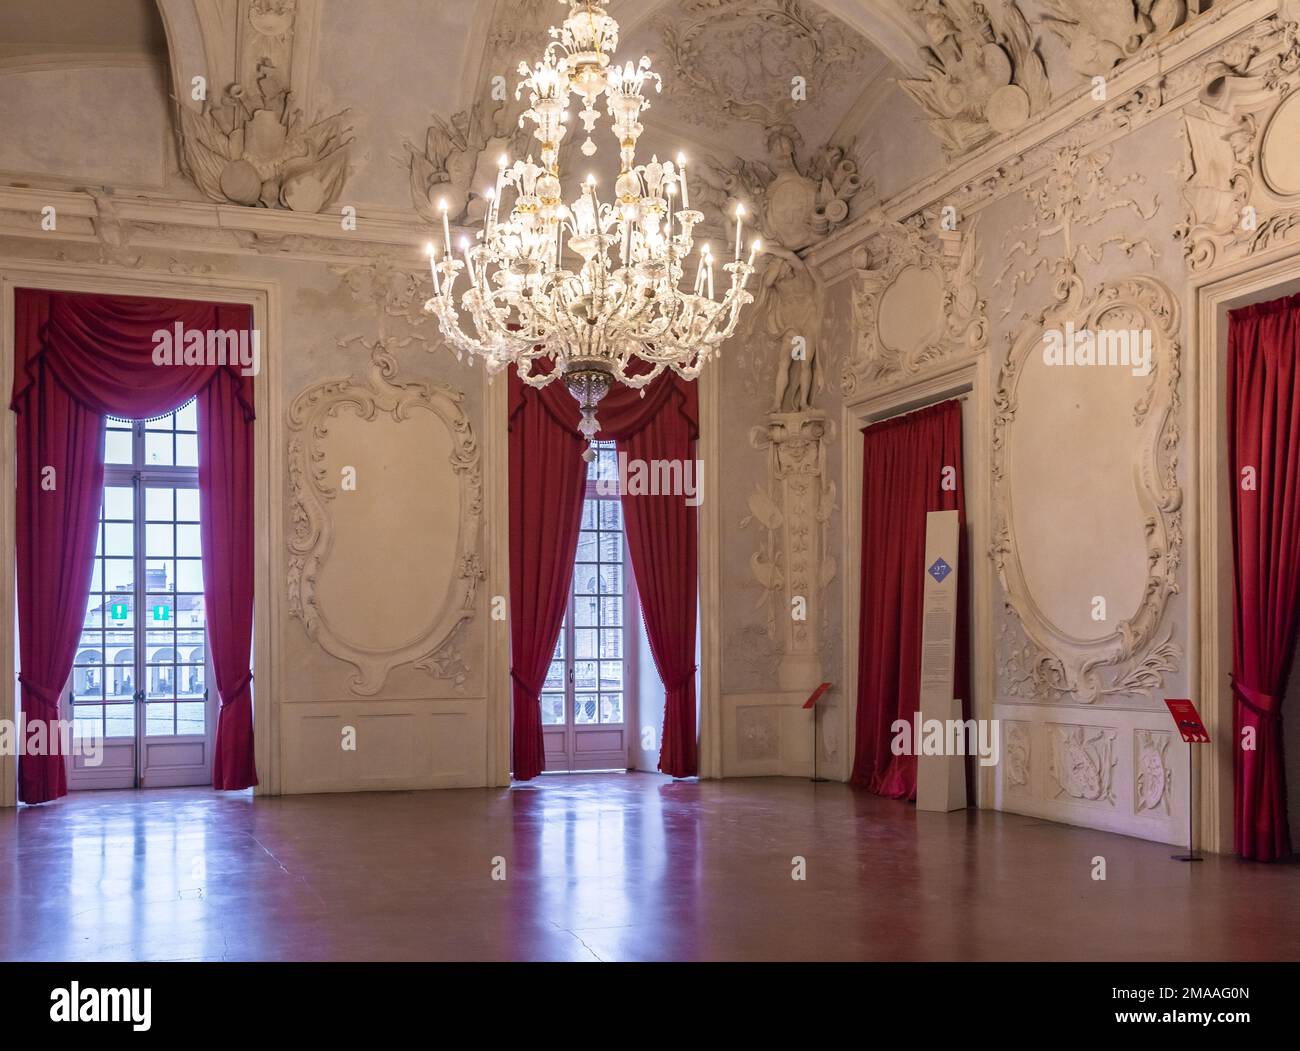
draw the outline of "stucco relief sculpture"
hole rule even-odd
[[[688,121],[718,130],[737,120],[766,120],[769,112],[780,112],[787,120],[794,110],[790,82],[795,76],[803,78],[808,99],[822,99],[831,91],[848,82],[862,66],[870,46],[838,20],[802,0],[682,0],[670,15],[661,19],[657,27],[673,73],[667,80],[667,96]]]
[[[499,158],[505,154],[516,159],[525,153],[526,133],[519,126],[518,115],[503,103],[489,110],[476,102],[470,109],[456,113],[447,121],[435,115],[434,122],[427,130],[423,147],[405,142],[412,200],[420,217],[430,224],[440,224],[442,220],[441,203],[446,201],[448,218],[451,223],[464,226],[481,223],[489,206],[483,191],[496,185]]]
[[[217,202],[316,213],[335,203],[347,178],[350,139],[344,112],[310,124],[295,104],[293,92],[270,62],[259,63],[253,88],[231,84],[216,106],[205,100],[201,111],[179,106],[181,169],[207,197]]]
[[[1232,260],[1242,258],[1295,238],[1300,227],[1300,94],[1294,91],[1300,67],[1300,22],[1279,23],[1270,37],[1237,57],[1209,64],[1198,100],[1183,110],[1183,132],[1186,151],[1182,167],[1184,218],[1174,234],[1182,245],[1188,268],[1198,272]]]
[[[397,381],[396,351],[422,337],[388,335],[388,318],[418,323],[411,304],[424,298],[419,278],[386,258],[373,263],[334,269],[357,302],[369,305],[377,316],[378,337],[349,336],[338,340],[340,346],[358,345],[370,352],[369,368],[363,378],[332,379],[312,385],[295,398],[288,411],[291,525],[288,584],[290,614],[302,620],[308,636],[328,653],[354,666],[347,686],[359,696],[379,693],[393,669],[409,664],[462,690],[470,672],[460,648],[465,626],[477,613],[479,583],[485,575],[479,549],[483,510],[483,488],[478,441],[463,405],[464,394],[445,384]],[[377,478],[400,473],[403,462],[427,466],[440,474],[426,504],[407,517],[383,509],[409,496],[415,483],[404,477],[389,478],[389,500],[359,498],[364,484],[374,494]],[[399,629],[380,623],[382,642],[363,636],[372,626],[347,606],[361,606],[366,589],[374,590],[374,558],[380,559],[396,586],[378,596],[380,617],[406,613]],[[385,519],[412,519],[390,549],[373,534],[375,510]],[[417,448],[403,461],[400,434],[404,421],[429,424],[429,416],[436,424],[413,437]],[[389,550],[423,551],[431,541],[443,542],[444,550],[426,550],[423,562],[394,565]],[[327,586],[341,536],[361,548],[338,559],[342,585]],[[379,460],[353,475],[349,489],[346,470],[374,447]],[[362,438],[357,428],[389,426],[389,434],[374,441]]]
[[[1005,264],[996,284],[1000,287],[1012,273],[1011,297],[1042,272],[1051,273],[1054,305],[1037,314],[1026,314],[1017,330],[1007,336],[1009,348],[995,390],[992,470],[995,524],[993,553],[1009,613],[1015,617],[1024,642],[1002,635],[999,681],[1007,694],[1027,699],[1092,703],[1113,695],[1151,698],[1181,661],[1182,651],[1163,621],[1170,597],[1179,590],[1176,578],[1182,551],[1182,492],[1177,480],[1181,359],[1177,297],[1161,282],[1146,276],[1108,282],[1089,293],[1078,269],[1080,258],[1096,263],[1114,246],[1130,257],[1141,249],[1154,260],[1157,254],[1148,241],[1120,232],[1089,244],[1086,233],[1113,212],[1128,211],[1145,221],[1159,210],[1158,196],[1145,207],[1127,190],[1146,182],[1139,172],[1113,181],[1106,171],[1112,152],[1062,149],[1044,178],[1024,189],[1034,215],[1003,238]],[[1107,354],[1119,354],[1118,333],[1136,335],[1138,346],[1128,345],[1128,378],[1107,363],[1111,384],[1089,383],[1093,412],[1126,412],[1133,433],[1111,426],[1094,430],[1093,454],[1121,465],[1138,457],[1132,483],[1126,473],[1102,469],[1092,472],[1095,501],[1104,506],[1130,506],[1140,521],[1117,522],[1106,554],[1112,564],[1127,558],[1147,568],[1140,591],[1131,575],[1101,583],[1078,576],[1055,580],[1055,592],[1074,591],[1072,610],[1044,610],[1024,565],[1037,559],[1041,573],[1053,524],[1043,522],[1018,538],[1013,495],[1019,483],[1012,441],[1025,428],[1025,445],[1060,443],[1063,425],[1088,426],[1081,400],[1060,400],[1069,385],[1048,383],[1044,352],[1047,334],[1108,333]],[[1122,592],[1133,607],[1083,617],[1082,605],[1101,588]],[[1033,398],[1020,397],[1026,374],[1036,386]],[[1044,249],[1048,241],[1060,238],[1059,255]],[[1038,543],[1027,558],[1020,544]],[[1145,372],[1135,355],[1146,354]],[[1053,484],[1048,474],[1038,488]]]
[[[916,374],[934,361],[982,351],[987,345],[989,328],[986,302],[977,294],[981,265],[977,219],[930,235],[925,216],[918,215],[900,224],[878,209],[870,215],[878,233],[856,253],[852,308],[856,342],[843,366],[841,381],[845,395],[853,395],[873,384],[897,382]]]
[[[1135,812],[1167,816],[1171,813],[1170,791],[1172,780],[1172,772],[1168,760],[1168,750],[1172,735],[1167,732],[1140,729],[1134,732],[1134,746],[1135,754],[1133,799]]]
[[[814,403],[824,385],[821,340],[825,309],[824,287],[802,253],[848,221],[851,201],[864,186],[852,148],[828,143],[805,164],[799,161],[800,133],[774,113],[767,112],[769,162],[710,162],[703,173],[704,195],[729,215],[741,204],[763,238],[765,267],[748,331],[734,344],[752,394],[770,393],[768,422],[751,430],[751,445],[768,454],[766,483],[754,490],[742,528],[756,523],[763,532],[758,549],[751,558],[751,569],[763,592],[759,602],[765,609],[764,638],[779,659],[776,675],[783,688],[801,689],[819,681],[825,632],[822,592],[838,570],[827,545],[828,522],[835,509],[835,486],[826,477],[825,446],[833,437],[833,426]]]
[[[397,362],[384,343],[376,343],[365,379],[332,380],[313,385],[296,397],[289,410],[289,462],[292,527],[289,539],[289,611],[303,622],[307,635],[332,655],[351,664],[356,671],[347,684],[354,693],[368,697],[381,691],[392,669],[408,663],[462,687],[468,674],[458,648],[460,626],[475,616],[478,585],[484,574],[477,547],[482,510],[482,487],[477,440],[460,404],[463,395],[444,385],[396,382]],[[421,409],[433,413],[451,438],[450,474],[458,483],[457,503],[459,519],[445,593],[428,595],[425,622],[405,625],[396,637],[407,641],[382,645],[358,638],[355,631],[341,625],[343,610],[320,599],[320,579],[330,560],[337,532],[335,503],[344,490],[326,466],[328,459],[324,446],[338,422],[348,415],[362,422],[386,418],[399,423]]]
[[[1188,14],[1186,0],[1043,0],[1047,13],[1043,22],[1067,43],[1070,66],[1084,76],[1105,75],[1118,64],[1183,24]]]
[[[1117,211],[1128,211],[1144,224],[1155,216],[1161,203],[1157,194],[1144,206],[1129,189],[1145,186],[1146,178],[1138,171],[1113,181],[1106,170],[1114,152],[1108,147],[1086,153],[1076,148],[1064,148],[1055,152],[1047,174],[1024,188],[1024,197],[1033,208],[1029,220],[1012,228],[1002,240],[1003,267],[994,283],[1000,289],[1011,279],[1002,317],[1010,313],[1015,295],[1043,272],[1052,274],[1054,294],[1063,299],[1077,273],[1080,259],[1100,264],[1109,249],[1117,248],[1128,258],[1141,251],[1152,264],[1160,255],[1147,237],[1132,237],[1123,230],[1090,244],[1086,233]],[[1059,254],[1044,249],[1044,244],[1059,237],[1061,248]]]
[[[1059,800],[1114,806],[1116,802],[1114,772],[1118,761],[1115,752],[1116,730],[1110,727],[1074,726],[1048,724],[1047,731],[1049,740],[1048,773],[1054,789],[1052,797]]]
[[[851,200],[864,188],[852,145],[826,144],[805,164],[797,158],[801,138],[796,128],[773,115],[767,138],[769,163],[742,160],[730,163],[711,160],[701,174],[705,197],[713,207],[731,216],[741,204],[764,240],[763,270],[745,338],[734,341],[737,354],[754,390],[771,382],[771,412],[799,412],[811,408],[824,380],[818,356],[825,301],[822,283],[801,254],[849,221]]]
[[[1008,694],[1043,701],[1070,700],[1089,704],[1113,696],[1150,697],[1162,687],[1165,673],[1177,669],[1183,652],[1164,623],[1170,599],[1177,593],[1183,543],[1182,491],[1178,481],[1181,352],[1177,298],[1161,281],[1143,276],[1105,283],[1089,296],[1072,268],[1058,291],[1059,303],[1025,322],[1010,343],[995,389],[992,471],[994,490],[994,534],[992,552],[1008,610],[1017,619],[1027,641],[1010,649],[1004,632],[999,659]],[[1133,506],[1140,521],[1114,521],[1115,534],[1096,538],[1109,566],[1146,565],[1140,586],[1127,568],[1102,581],[1095,566],[1076,550],[1071,572],[1055,577],[1051,596],[1034,589],[1034,573],[1061,559],[1054,539],[1062,525],[1039,517],[1032,531],[1018,524],[1015,491],[1025,483],[1051,506],[1047,490],[1072,470],[1070,491],[1101,508]],[[1046,333],[1087,333],[1114,350],[1118,336],[1149,333],[1146,366],[1093,365],[1106,382],[1089,380],[1086,406],[1081,388],[1054,384],[1044,351]],[[1058,449],[1068,426],[1091,438],[1085,449],[1069,442],[1058,455],[1017,458],[1014,450]],[[1106,592],[1124,593],[1136,606],[1108,609]],[[1114,419],[1113,425],[1093,426],[1096,418]],[[1019,476],[1033,470],[1029,484]]]
[[[827,612],[823,600],[824,591],[838,570],[828,542],[828,523],[836,507],[836,487],[826,473],[826,446],[834,438],[834,427],[820,411],[770,414],[767,424],[751,428],[750,440],[753,447],[768,454],[767,486],[757,488],[748,500],[750,513],[740,523],[743,529],[755,523],[763,533],[759,548],[750,558],[751,571],[760,585],[768,638],[778,645],[781,656],[776,673],[781,689],[799,689],[817,684],[822,673],[821,655]]]
[[[928,43],[920,51],[925,77],[902,80],[900,85],[930,117],[927,122],[951,157],[966,153],[999,134],[1017,131],[1050,104],[1051,93],[1046,71],[1029,26],[1015,0],[984,4],[974,0],[915,0],[910,9],[924,30]]]

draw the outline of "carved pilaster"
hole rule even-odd
[[[782,690],[810,690],[822,679],[823,591],[837,571],[827,545],[827,524],[835,505],[835,485],[826,478],[826,446],[834,437],[834,426],[823,411],[810,410],[802,412],[769,414],[765,425],[751,429],[751,445],[768,453],[768,488],[758,490],[750,499],[751,518],[766,528],[766,539],[750,560],[754,574],[766,591],[769,634],[782,650],[777,679]]]

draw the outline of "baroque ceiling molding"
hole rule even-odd
[[[1175,232],[1189,270],[1198,273],[1295,239],[1300,224],[1300,92],[1294,91],[1300,67],[1300,23],[1290,21],[1278,27],[1279,47],[1253,48],[1231,61],[1216,62],[1207,67],[1200,97],[1182,113],[1185,157],[1181,170],[1184,219]]]
[[[674,11],[658,20],[657,27],[673,75],[667,79],[667,94],[684,120],[705,128],[721,131],[736,121],[754,122],[766,127],[790,119],[796,105],[791,96],[792,77],[805,78],[808,99],[817,99],[849,80],[862,69],[872,47],[841,21],[804,0],[680,0]]]
[[[1027,640],[1019,653],[1004,654],[1013,696],[1092,703],[1109,696],[1150,696],[1162,687],[1165,673],[1176,669],[1183,653],[1170,632],[1158,635],[1171,597],[1179,592],[1177,577],[1183,546],[1182,491],[1177,478],[1178,452],[1181,442],[1180,397],[1181,353],[1178,299],[1155,277],[1139,276],[1103,284],[1086,299],[1083,283],[1071,267],[1058,291],[1058,303],[1025,323],[1011,342],[994,391],[992,475],[994,516],[993,559],[1004,592],[1006,610],[1017,618]],[[1063,331],[1068,322],[1078,331],[1145,330],[1152,334],[1151,371],[1130,416],[1137,459],[1135,482],[1144,513],[1142,528],[1146,547],[1147,575],[1139,608],[1106,637],[1090,640],[1073,637],[1050,619],[1033,598],[1019,559],[1010,481],[1009,431],[1019,412],[1018,383],[1028,356],[1042,350],[1045,331]]]
[[[294,81],[310,86],[312,40],[318,9],[312,0],[239,0],[234,59],[236,79],[223,90],[215,103],[209,95],[198,108],[177,102],[180,168],[211,201],[307,213],[319,213],[336,203],[348,174],[350,128],[345,125],[346,110],[312,123],[305,117]],[[187,82],[176,85],[180,97],[189,96]]]
[[[927,121],[950,158],[967,153],[1000,134],[1013,133],[1029,124],[1031,118],[1047,109],[1052,99],[1049,81],[1031,29],[1015,0],[985,4],[975,0],[913,0],[911,10],[924,26],[928,44],[920,50],[925,77],[901,80],[900,85],[928,115]]]
[[[1042,21],[1067,44],[1068,61],[1076,72],[1089,77],[1107,74],[1117,65],[1184,24],[1188,16],[1187,0],[1042,0],[1047,13]]]
[[[875,210],[879,236],[856,252],[852,306],[855,343],[843,368],[840,388],[848,398],[875,384],[887,385],[912,378],[931,364],[947,358],[980,353],[987,347],[989,328],[986,301],[978,296],[978,280],[982,268],[977,217],[958,230],[940,232],[934,239],[925,233],[926,217],[919,215],[904,223],[893,222],[881,209]],[[911,344],[892,345],[888,340],[891,320],[907,316],[937,319],[930,338],[919,339]]]
[[[1085,154],[1119,139],[1196,100],[1208,65],[1221,61],[1236,65],[1258,52],[1277,53],[1287,23],[1296,16],[1257,17],[1250,4],[1216,4],[1118,67],[1108,79],[1108,100],[1100,103],[1085,92],[1054,100],[1048,110],[1024,128],[939,170],[881,204],[890,216],[900,220],[915,213],[950,205],[968,215],[1046,176],[1062,150],[1075,150]],[[862,217],[812,251],[809,262],[827,282],[833,282],[851,273],[853,251],[874,232]],[[1300,1],[1282,0],[1281,7],[1300,11]]]

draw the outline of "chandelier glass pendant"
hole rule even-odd
[[[715,257],[705,243],[692,261],[693,230],[706,217],[691,208],[685,160],[637,164],[635,157],[648,85],[662,89],[648,57],[621,67],[610,60],[618,45],[618,24],[598,1],[558,0],[571,8],[562,26],[549,29],[553,40],[535,67],[521,62],[518,98],[527,90],[530,107],[519,120],[533,123],[540,161],[500,159],[495,187],[486,191],[488,205],[481,229],[454,252],[445,201],[442,205],[444,246],[441,256],[429,245],[434,294],[425,305],[454,349],[481,357],[491,375],[514,363],[522,381],[538,388],[561,378],[581,407],[580,431],[590,442],[599,431],[596,407],[615,382],[642,388],[666,369],[693,381],[721,343],[734,333],[741,309],[754,298],[746,289],[760,244],[755,240],[747,260],[742,258],[744,209],[736,207],[734,259],[718,267],[722,297],[715,297]],[[597,104],[603,95],[622,163],[610,202],[601,202],[595,175],[588,175],[575,202],[563,201],[559,160],[573,95],[582,101],[580,117],[588,136],[581,148],[586,157],[598,152],[591,135],[599,118]],[[550,358],[552,367],[534,375],[537,358]],[[502,200],[512,193],[513,205],[503,220]]]

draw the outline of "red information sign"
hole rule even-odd
[[[1184,741],[1190,743],[1208,743],[1211,739],[1191,699],[1166,699],[1166,703]]]
[[[816,689],[807,700],[802,707],[805,709],[812,709],[816,703],[829,689],[833,685],[829,682],[822,682]]]

